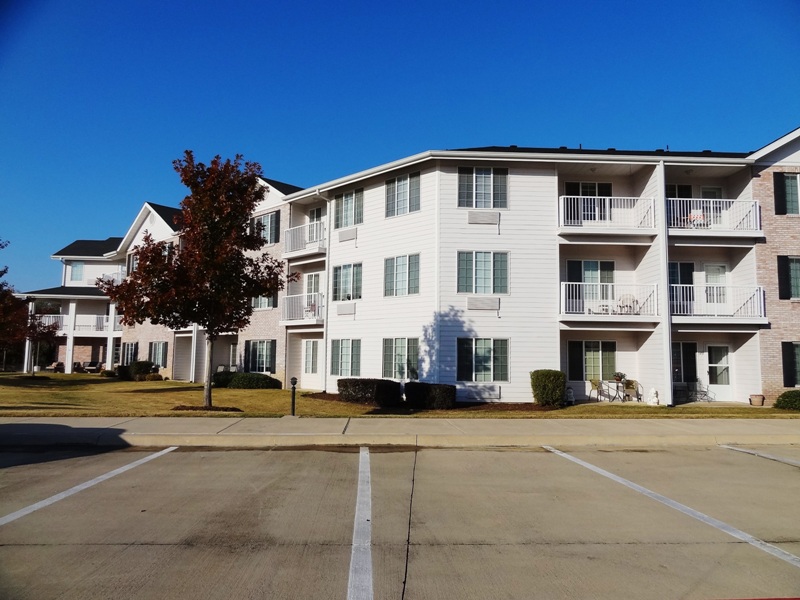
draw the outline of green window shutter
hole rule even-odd
[[[493,258],[493,293],[508,293],[508,253],[494,253]]]
[[[408,294],[419,294],[419,264],[420,258],[419,254],[409,255],[408,274]]]
[[[395,268],[395,258],[387,258],[384,262],[384,296],[395,296],[395,288],[394,284],[395,280],[394,276]]]
[[[783,215],[787,214],[786,190],[785,177],[784,173],[778,172],[773,172],[773,184],[775,208],[775,215]]]
[[[331,375],[339,375],[340,353],[340,348],[341,340],[332,340],[331,345]]]
[[[393,378],[393,360],[394,350],[393,339],[389,338],[385,338],[383,341],[383,378]]]
[[[419,340],[416,338],[409,338],[407,341],[407,377],[411,380],[418,380],[419,360]]]
[[[396,181],[392,179],[385,182],[385,193],[386,197],[385,210],[385,217],[396,216]]]
[[[507,208],[508,169],[504,168],[495,168],[493,171],[493,208]]]
[[[457,381],[473,381],[473,338],[457,338]]]
[[[409,183],[410,187],[409,192],[409,212],[420,211],[420,173],[411,173]]]
[[[360,357],[361,339],[355,339],[351,341],[351,371],[350,375],[356,377],[360,376]]]

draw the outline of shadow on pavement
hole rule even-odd
[[[58,460],[120,449],[131,446],[121,436],[125,431],[121,429],[100,427],[71,427],[66,425],[29,423],[0,424],[0,468]],[[18,458],[12,456],[18,453],[26,456]]]

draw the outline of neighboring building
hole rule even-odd
[[[791,318],[800,298],[800,238],[793,217],[800,215],[797,192],[800,175],[800,134],[800,129],[754,153],[636,151],[495,147],[425,152],[303,190],[268,180],[271,192],[253,216],[264,220],[272,253],[285,259],[288,271],[301,275],[276,299],[254,299],[257,308],[249,328],[219,339],[213,365],[271,373],[284,380],[297,376],[301,388],[335,391],[339,377],[368,377],[456,384],[460,400],[531,401],[530,370],[546,368],[563,370],[577,399],[592,395],[591,380],[609,380],[617,370],[636,380],[641,397],[657,393],[662,403],[681,401],[696,384],[717,400],[747,402],[750,394],[764,393],[770,400],[800,380],[800,329]],[[141,325],[123,332],[122,362],[136,353],[127,344],[145,345],[163,361],[164,372],[177,379],[202,380],[204,343],[200,330],[172,332]],[[117,252],[129,253],[157,209],[146,204]],[[166,239],[176,232],[167,228],[155,239]]]

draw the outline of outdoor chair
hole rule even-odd
[[[701,401],[710,402],[714,400],[714,395],[699,379],[694,383],[688,384],[688,399],[690,402]]]
[[[625,399],[632,400],[636,400],[637,402],[641,402],[641,395],[639,391],[639,385],[637,381],[632,379],[626,379],[624,383],[624,395]]]
[[[599,379],[590,379],[591,389],[589,393],[589,401],[592,397],[592,393],[595,393],[597,401],[601,400],[599,397],[602,390],[601,388],[601,384]]]

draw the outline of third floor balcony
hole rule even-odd
[[[327,247],[326,240],[324,223],[320,220],[296,227],[291,228],[285,231],[284,245],[285,243],[283,258],[292,258],[303,257],[326,252]]]
[[[757,202],[749,200],[684,198],[667,198],[667,221],[671,235],[732,235],[750,237],[762,235],[759,207]]]
[[[655,234],[655,207],[654,198],[585,196],[559,196],[559,228],[562,233],[595,233],[616,235],[626,233],[637,235]]]

